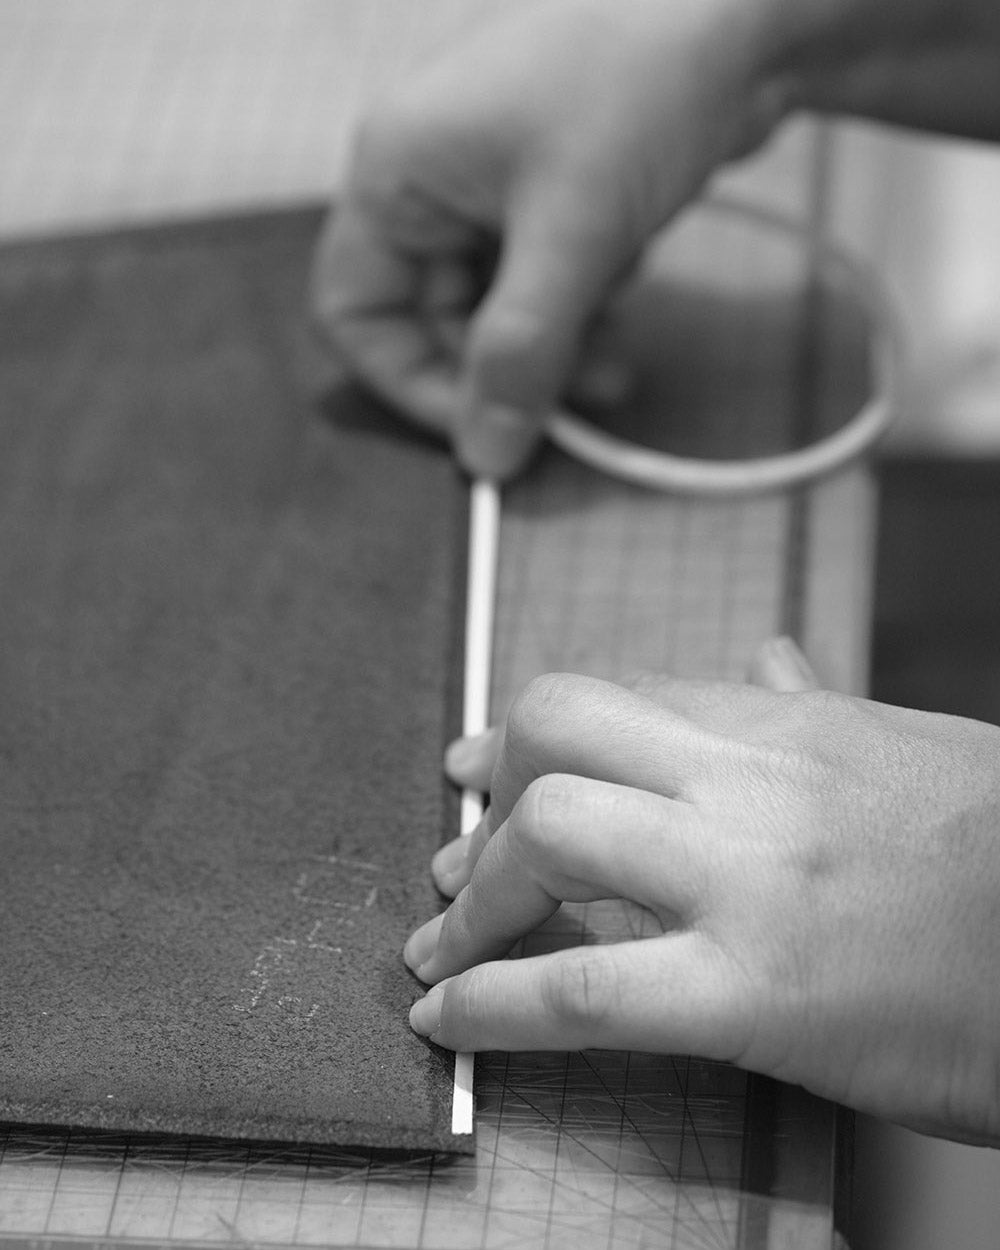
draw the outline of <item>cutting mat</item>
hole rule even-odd
[[[322,1150],[270,1150],[217,1142],[186,1142],[8,1130],[0,1159],[0,1235],[7,1245],[41,1246],[65,1240],[93,1245],[244,1244],[267,1246],[536,1247],[828,1247],[835,1244],[835,1178],[843,1162],[836,1109],[801,1092],[689,1057],[591,1053],[480,1057],[477,1076],[478,1144],[475,1159],[353,1157]],[[526,478],[507,490],[502,533],[495,680],[496,712],[528,677],[557,667],[611,676],[643,666],[738,678],[761,639],[785,630],[799,635],[829,684],[852,689],[864,679],[870,492],[864,472],[857,469],[796,495],[717,503],[671,498],[620,485],[549,451]],[[678,377],[661,333],[635,334],[641,390],[626,417],[663,416],[667,390],[674,397],[672,437],[744,446],[754,438],[794,440],[804,421],[856,393],[856,340],[813,294],[804,257],[785,265],[785,295],[768,290],[762,304],[749,253],[761,254],[760,240],[700,236],[697,222],[680,239],[681,276],[720,274],[721,287],[673,288],[662,307],[705,345],[699,361],[686,350]],[[642,919],[620,904],[566,911],[529,945],[634,936]],[[644,298],[631,307],[648,331],[659,306]],[[771,278],[783,268],[773,256],[766,266]]]

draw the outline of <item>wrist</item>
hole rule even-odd
[[[827,96],[830,82],[840,75],[850,79],[865,64],[897,58],[904,61],[915,54],[982,41],[1000,48],[1000,10],[992,0],[757,0],[753,20],[754,41],[752,52],[756,73],[763,89],[779,100],[784,113],[815,105],[814,83],[822,83],[818,96]]]
[[[758,54],[762,63],[792,67],[836,60],[848,61],[874,53],[901,53],[953,41],[963,41],[972,36],[1000,30],[1000,20],[992,0],[757,0]]]

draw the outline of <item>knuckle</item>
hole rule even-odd
[[[470,330],[468,349],[473,364],[481,368],[492,365],[496,367],[509,362],[517,362],[536,353],[552,334],[552,328],[547,326],[539,310],[523,304],[497,298],[484,303],[473,320]]]
[[[800,703],[809,724],[816,724],[818,718],[825,722],[835,723],[842,720],[846,709],[851,706],[863,707],[863,705],[835,691],[820,688],[813,690],[801,692],[802,697]]]
[[[625,674],[618,683],[633,693],[654,702],[664,702],[676,688],[678,683],[674,676],[660,671],[645,669],[638,669]]]
[[[790,739],[808,748],[818,750],[827,749],[836,742],[845,723],[859,713],[864,717],[864,703],[830,690],[818,689],[796,693],[790,698],[771,705],[777,709],[784,709],[783,713],[775,711],[777,729]]]
[[[548,320],[540,310],[511,303],[495,294],[483,303],[470,321],[465,353],[468,374],[479,391],[509,404],[533,410],[550,401],[566,373],[572,345],[566,340],[561,327]]]
[[[551,673],[536,677],[528,683],[514,701],[508,714],[505,741],[507,748],[521,751],[527,745],[548,737],[553,725],[561,719],[570,700],[574,683],[572,677],[565,674]]]
[[[794,740],[753,743],[747,744],[746,751],[752,774],[759,776],[762,784],[783,788],[790,787],[800,793],[812,793],[825,790],[829,782],[834,779],[834,771],[828,762],[807,743]]]
[[[574,784],[572,778],[558,774],[547,774],[534,780],[529,784],[516,804],[509,821],[510,835],[516,842],[519,854],[530,863],[548,862],[566,827],[573,825],[570,816],[574,806]]]
[[[399,99],[386,97],[360,120],[356,132],[352,157],[352,176],[363,193],[367,187],[379,187],[403,165],[407,165],[411,142],[412,122],[407,110]]]
[[[601,947],[581,947],[565,954],[562,958],[550,962],[542,983],[543,1002],[546,1010],[563,1029],[568,1037],[590,1034],[605,1022],[613,1019],[619,1008],[620,990],[612,963],[601,955]]]
[[[426,137],[401,99],[387,100],[364,119],[357,133],[350,166],[349,197],[355,207],[388,238],[404,250],[412,248],[420,250],[429,226],[438,219],[437,199],[428,185],[425,156]]]

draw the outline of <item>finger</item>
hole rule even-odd
[[[445,754],[445,771],[450,780],[461,787],[487,793],[490,787],[492,773],[502,739],[502,727],[496,726],[481,733],[456,739],[447,748]],[[487,812],[471,833],[454,838],[437,851],[432,860],[431,871],[438,889],[448,897],[454,897],[467,883],[477,859],[493,831],[491,815]]]
[[[584,412],[606,413],[619,409],[635,397],[639,383],[639,374],[627,338],[610,313],[601,310],[591,321],[587,328],[579,359],[565,389],[565,396],[569,406],[578,408]]]
[[[749,680],[755,684],[777,692],[798,692],[818,689],[820,684],[808,660],[792,639],[785,635],[769,639],[762,644],[751,661]]]
[[[492,777],[504,740],[504,726],[496,725],[481,733],[456,739],[446,748],[444,764],[446,776],[456,785],[485,792],[490,791]],[[623,683],[625,687],[681,712],[706,722],[712,718],[704,714],[716,710],[722,699],[731,702],[731,688],[717,682],[682,682],[660,674],[640,674]],[[451,898],[467,883],[476,860],[492,830],[492,812],[490,818],[480,823],[473,837],[465,836],[453,839],[435,855],[432,865],[436,885]],[[730,728],[731,716],[724,727]]]
[[[410,1019],[415,1030],[442,1046],[459,1051],[500,1050],[570,1050],[594,1048],[689,1053],[730,1061],[744,1054],[752,1025],[753,1005],[738,972],[701,933],[688,931],[642,941],[581,947],[530,958],[483,964],[438,984],[412,1008]]]
[[[518,940],[548,919],[563,902],[588,902],[603,898],[624,898],[650,909],[665,927],[690,914],[696,903],[703,907],[711,876],[700,822],[690,807],[648,792],[575,777],[551,775],[532,783],[505,823],[483,849],[469,883],[443,915],[434,918],[409,938],[403,958],[420,979],[433,983],[482,961],[504,955]]]
[[[488,792],[491,778],[502,740],[502,727],[494,726],[481,733],[456,739],[446,748],[444,765],[446,774],[452,782],[462,787]]]
[[[715,736],[739,735],[743,738],[774,709],[769,696],[762,689],[730,682],[680,679],[661,673],[640,673],[626,680],[622,688],[655,705],[638,723],[634,723],[634,705],[625,716],[619,716],[620,700],[604,704],[599,717],[589,699],[596,694],[602,698],[620,688],[587,678],[553,676],[531,683],[513,709],[513,741],[507,750],[504,728],[496,726],[481,737],[456,740],[446,757],[446,770],[456,782],[492,791],[492,804],[471,836],[452,840],[435,855],[431,868],[438,889],[452,899],[469,881],[478,858],[491,835],[505,819],[521,790],[546,772],[572,772],[661,791],[670,780],[666,769],[680,758],[679,744],[687,721]],[[687,788],[680,776],[674,777],[675,797],[696,797],[692,786],[714,754],[705,738],[696,738],[693,751],[700,756],[691,770]],[[674,736],[662,758],[652,758],[650,768],[639,744],[652,753],[668,728]],[[655,707],[683,720],[656,718]],[[656,725],[644,727],[651,713]]]
[[[446,897],[454,898],[467,884],[482,852],[494,832],[492,813],[489,808],[471,832],[453,839],[440,849],[432,858],[431,869],[436,886]]]
[[[521,795],[535,779],[550,773],[574,774],[649,791],[682,800],[692,794],[699,780],[712,771],[722,742],[675,712],[616,684],[578,675],[555,674],[533,680],[515,701],[508,716],[491,785],[491,810],[494,829],[505,820]]]
[[[392,245],[385,234],[350,200],[333,217],[320,243],[313,271],[313,307],[320,324],[346,357],[354,371],[380,395],[424,427],[446,434],[452,429],[457,408],[456,367],[420,310],[430,261]]]
[[[605,298],[614,281],[633,260],[640,243],[617,223],[616,193],[598,185],[587,173],[572,169],[546,170],[544,177],[534,173],[510,203],[499,265],[492,285],[471,324],[463,375],[465,401],[458,425],[456,442],[459,458],[471,472],[505,479],[522,467],[531,454],[541,434],[543,421],[570,378],[586,325]]]

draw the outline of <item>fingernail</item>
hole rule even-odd
[[[440,931],[443,922],[444,912],[433,918],[415,931],[406,942],[403,953],[404,963],[419,977],[424,966],[430,959],[437,948]]]
[[[483,475],[503,479],[509,477],[525,464],[540,438],[540,423],[522,410],[511,406],[495,404],[473,405],[465,420],[460,423],[456,435],[456,451],[464,467],[475,475]]]
[[[412,1005],[409,1015],[409,1022],[412,1029],[419,1034],[426,1037],[432,1037],[440,1027],[442,1014],[445,982],[443,982],[431,988],[425,996]]]
[[[447,893],[446,887],[458,872],[464,869],[469,852],[470,840],[467,835],[455,839],[444,846],[433,856],[431,866],[432,874],[437,884]]]

